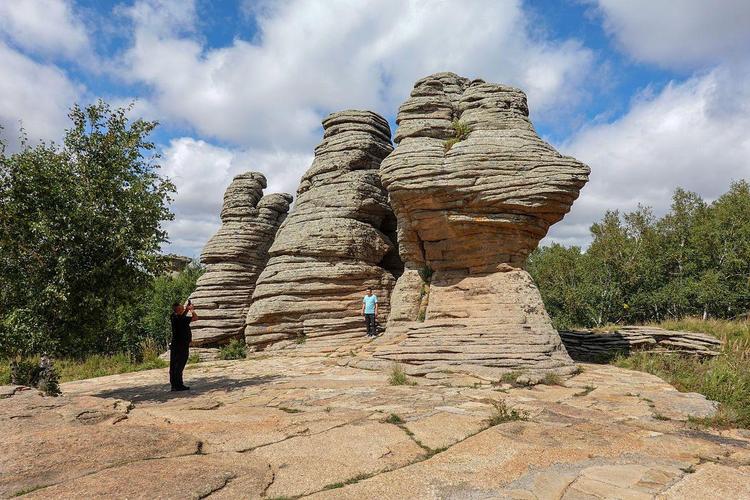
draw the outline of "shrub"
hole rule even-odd
[[[39,358],[18,358],[10,361],[10,379],[12,384],[33,387],[37,384],[40,371],[39,362]]]
[[[246,356],[246,345],[244,340],[238,339],[233,339],[226,345],[221,347],[218,355],[219,359],[225,360],[244,359]]]
[[[38,377],[37,388],[43,392],[46,396],[57,396],[61,394],[61,391],[59,385],[59,375],[52,362],[47,356],[42,356],[39,367],[40,369]]]

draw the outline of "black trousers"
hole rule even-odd
[[[376,327],[375,314],[364,314],[365,318],[367,333],[368,336],[375,336],[377,332]]]
[[[178,388],[183,386],[183,371],[186,365],[189,355],[189,343],[172,343],[170,347],[170,365],[169,370],[170,384],[172,388]]]

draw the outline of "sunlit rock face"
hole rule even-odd
[[[349,110],[331,114],[323,122],[324,138],[316,148],[313,163],[301,180],[294,209],[280,229],[270,251],[270,259],[257,284],[252,304],[247,316],[246,341],[250,349],[288,349],[319,352],[347,352],[366,340],[363,318],[359,313],[363,294],[371,286],[380,300],[381,318],[387,317],[390,293],[402,269],[395,243],[395,219],[379,176],[380,163],[392,150],[389,125],[385,119],[373,112]]]
[[[374,357],[415,365],[414,370],[459,369],[496,376],[511,370],[521,370],[538,377],[550,372],[566,373],[573,365],[549,319],[537,289],[523,265],[551,225],[562,219],[587,181],[590,168],[573,158],[564,156],[538,137],[529,119],[526,95],[516,88],[463,78],[451,73],[439,73],[419,80],[398,114],[397,148],[381,163],[381,178],[398,221],[398,242],[405,269],[394,290],[387,336],[374,351]]]
[[[201,260],[207,270],[199,279],[191,298],[201,319],[192,324],[193,346],[208,346],[226,343],[233,338],[242,338],[246,315],[258,277],[268,261],[268,251],[279,227],[286,217],[292,198],[290,194],[272,194],[263,196],[263,190],[266,186],[266,178],[258,172],[246,172],[235,177],[225,193],[221,216],[221,227],[209,240],[202,251]]]

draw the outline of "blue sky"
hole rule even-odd
[[[750,2],[743,0],[706,1],[702,0],[470,0],[460,3],[444,0],[234,0],[230,1],[184,0],[0,0],[0,101],[0,126],[12,151],[20,121],[32,139],[58,140],[67,124],[66,111],[74,102],[87,103],[101,97],[117,105],[137,101],[133,115],[161,122],[154,137],[162,153],[162,173],[174,179],[179,191],[172,207],[177,219],[167,225],[172,242],[165,250],[195,256],[217,226],[222,194],[234,174],[247,170],[263,171],[269,181],[268,191],[294,192],[320,138],[320,120],[329,112],[348,108],[373,109],[391,120],[416,79],[437,71],[453,71],[465,76],[516,85],[527,92],[532,117],[539,134],[562,151],[591,165],[591,181],[566,219],[554,227],[546,241],[587,245],[590,225],[608,209],[633,210],[639,203],[652,206],[658,215],[668,209],[671,192],[679,185],[712,199],[726,190],[730,182],[750,175]]]

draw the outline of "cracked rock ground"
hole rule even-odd
[[[584,371],[560,385],[519,388],[473,384],[465,378],[418,379],[417,385],[389,386],[387,373],[350,368],[331,358],[279,356],[239,361],[203,363],[186,370],[186,382],[194,389],[187,393],[167,393],[166,370],[155,370],[63,384],[63,397],[42,397],[34,390],[0,387],[0,431],[3,437],[3,452],[0,456],[0,496],[34,498],[266,498],[309,496],[313,498],[442,498],[585,499],[608,498],[750,498],[750,433],[742,430],[698,430],[686,420],[713,414],[715,405],[698,394],[682,394],[655,376],[602,365],[583,365]],[[526,415],[528,419],[488,425],[498,400]]]

